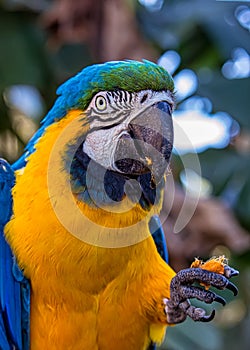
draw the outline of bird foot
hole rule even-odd
[[[190,268],[179,271],[173,279],[172,279],[170,287],[170,299],[164,299],[165,309],[168,323],[173,324],[183,322],[188,316],[195,321],[208,322],[214,318],[215,314],[215,310],[212,311],[208,316],[203,308],[194,307],[188,300],[194,298],[209,304],[215,301],[220,303],[224,306],[226,303],[225,299],[208,289],[212,286],[220,290],[228,289],[232,291],[234,295],[237,295],[238,291],[237,287],[228,280],[232,277],[238,275],[238,271],[228,266],[224,257],[220,257],[218,258],[213,258],[204,263],[198,259],[194,261]],[[192,285],[195,283],[199,285]]]

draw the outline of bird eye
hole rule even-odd
[[[104,97],[102,96],[97,96],[96,101],[95,99],[95,104],[96,108],[100,111],[104,111],[106,109],[107,105],[107,103]]]

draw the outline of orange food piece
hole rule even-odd
[[[208,260],[209,261],[203,262],[201,259],[195,258],[194,262],[191,264],[191,268],[199,268],[220,274],[224,275],[224,269],[226,264],[227,266],[228,260],[224,257],[226,256],[220,256],[218,257],[213,257]],[[207,289],[211,286],[203,283],[199,283],[202,285]]]

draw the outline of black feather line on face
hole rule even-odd
[[[157,192],[162,189],[164,183],[156,188],[152,184],[152,178],[151,173],[140,175],[136,177],[129,176],[113,171],[105,169],[100,165],[93,161],[87,154],[83,152],[83,144],[81,144],[74,156],[71,166],[70,172],[71,178],[71,184],[72,192],[77,195],[79,199],[84,201],[89,205],[96,207],[96,203],[102,202],[103,205],[107,205],[113,202],[120,202],[124,197],[126,195],[134,202],[139,188],[140,197],[138,198],[138,202],[144,210],[149,210],[158,200]],[[129,191],[126,187],[126,181],[132,179],[137,181],[129,182]],[[87,173],[91,178],[87,185],[87,181],[86,177]],[[99,175],[104,173],[104,177]]]

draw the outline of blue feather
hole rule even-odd
[[[29,323],[26,322],[29,318],[30,290],[29,283],[24,277],[21,271],[19,269],[19,274],[16,272],[18,268],[13,257],[11,250],[5,239],[3,231],[5,225],[10,219],[12,212],[12,199],[11,190],[15,182],[14,172],[10,165],[4,160],[0,158],[0,348],[6,350],[15,348],[17,350],[28,350],[29,346]],[[14,268],[15,273],[12,272]]]
[[[165,237],[161,222],[158,216],[154,215],[151,219],[149,223],[149,228],[157,248],[158,252],[167,264],[169,262],[169,258],[167,246]],[[149,350],[156,350],[156,345],[153,343],[151,343],[148,349]]]
[[[151,219],[149,223],[149,228],[157,248],[158,252],[166,263],[169,263],[169,256],[166,241],[164,233],[161,222],[158,216],[156,215],[154,215]]]

